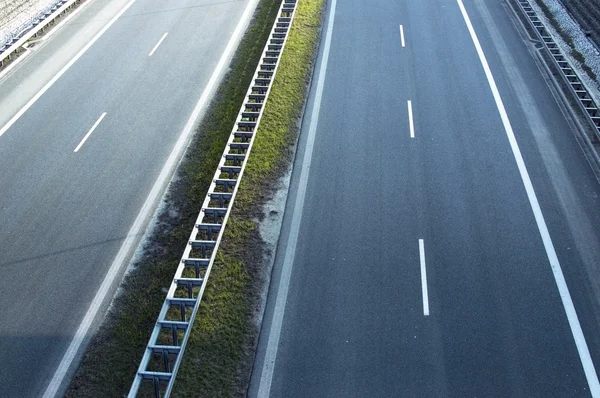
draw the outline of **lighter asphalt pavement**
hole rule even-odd
[[[120,1],[94,0],[51,38],[34,46],[32,53],[0,81],[0,252],[0,363],[3,397],[37,397],[63,390],[84,346],[100,320],[123,273],[190,138],[195,119],[200,117],[227,65],[256,4],[255,0],[230,1],[186,0],[174,3],[151,0]]]

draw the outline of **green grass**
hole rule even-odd
[[[204,396],[211,397],[244,395],[249,380],[258,330],[252,321],[259,302],[257,287],[261,284],[260,267],[262,257],[257,219],[262,205],[273,191],[274,184],[289,164],[297,138],[301,114],[306,96],[318,43],[324,0],[300,0],[293,24],[247,166],[224,236],[218,258],[214,265],[175,385],[175,397]]]
[[[211,181],[260,56],[279,8],[280,0],[261,0],[251,27],[240,44],[230,71],[219,88],[217,95],[198,130],[196,139],[192,142],[178,173],[178,181],[171,186],[167,199],[167,209],[162,216],[141,260],[125,279],[121,287],[121,294],[115,299],[112,308],[100,329],[91,342],[80,366],[66,394],[67,397],[116,397],[125,395],[128,391],[165,296],[165,289],[169,286],[207,190]],[[225,273],[215,273],[215,283],[226,281],[229,290],[224,295],[239,301],[240,293],[246,290],[248,281],[242,269],[236,272],[233,263]],[[220,325],[214,324],[210,329],[219,331]],[[207,297],[217,294],[209,288]],[[235,234],[235,224],[229,230]],[[222,356],[231,355],[223,350]]]
[[[298,130],[298,122],[305,98],[319,35],[322,10],[325,0],[300,0],[298,11],[248,164],[201,306],[175,387],[175,396],[232,396],[244,394],[250,374],[258,327],[251,322],[260,303],[257,296],[261,283],[259,266],[262,255],[255,217],[259,215],[261,206],[273,191],[273,185],[290,161]],[[174,273],[238,112],[278,10],[281,0],[261,0],[251,28],[242,40],[234,62],[184,159],[178,173],[178,179],[170,188],[167,198],[167,210],[161,216],[153,237],[141,260],[125,279],[121,291],[100,330],[89,345],[88,350],[67,392],[67,397],[118,397],[127,393]]]

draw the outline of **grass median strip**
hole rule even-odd
[[[259,293],[262,280],[260,266],[262,262],[261,240],[257,229],[263,205],[274,191],[276,183],[289,166],[297,140],[299,121],[306,97],[318,43],[325,0],[300,0],[294,21],[256,138],[224,235],[220,250],[209,280],[175,385],[174,396],[180,397],[199,396],[240,396],[245,394],[251,371],[259,325],[255,325],[255,316],[260,304]]]
[[[175,386],[175,396],[236,396],[245,394],[253,359],[259,325],[254,322],[260,304],[262,247],[257,228],[262,206],[274,191],[275,182],[289,166],[297,140],[298,122],[305,99],[318,41],[323,6],[326,0],[300,0],[294,23],[256,140],[226,230],[224,239],[209,281]],[[251,27],[240,45],[230,70],[187,152],[176,179],[169,189],[165,206],[142,258],[126,278],[107,318],[92,341],[66,395],[72,397],[122,396],[127,393],[178,262],[229,135],[278,10],[281,0],[261,0]],[[151,388],[143,391],[142,396],[149,395]]]
[[[87,351],[66,393],[66,397],[116,397],[126,395],[130,386],[176,268],[207,191],[232,128],[279,8],[280,0],[262,0],[259,4],[250,28],[240,44],[229,72],[223,81],[192,142],[178,171],[177,177],[169,188],[163,211],[141,258],[125,279],[117,296],[99,331],[89,344]]]

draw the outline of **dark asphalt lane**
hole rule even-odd
[[[544,397],[589,396],[587,382],[555,281],[510,145],[478,56],[455,0],[417,1],[349,1],[339,0],[304,206],[270,392],[272,396],[511,396]],[[504,5],[474,0],[465,2],[504,101],[563,268],[594,362],[599,364],[597,276],[600,221],[596,213],[600,188],[563,114]],[[259,389],[295,201],[311,111],[309,102],[277,256],[250,394],[255,397]],[[418,239],[425,239],[430,315],[423,316]],[[416,138],[410,138],[406,100],[412,100]],[[406,48],[400,46],[399,24],[404,26]]]
[[[249,1],[230,1],[185,0],[177,3],[148,0],[137,0],[115,23],[0,139],[0,304],[0,372],[3,397],[33,397],[42,395],[162,169],[220,58]],[[103,111],[108,114],[78,152],[73,151]],[[21,74],[17,68],[0,88],[12,87]],[[44,64],[41,51],[27,60],[26,73],[31,64]],[[170,33],[152,57],[147,56],[165,32]],[[70,40],[71,26],[66,36],[59,33],[51,42]],[[77,24],[91,17],[85,11],[71,22]],[[2,91],[2,100],[11,99],[9,91]],[[3,109],[2,121],[10,118]]]

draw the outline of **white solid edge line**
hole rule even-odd
[[[405,39],[404,34],[403,25],[399,25],[400,29],[401,43],[402,47],[405,47]]]
[[[89,43],[80,50],[57,74],[32,98],[28,101],[26,105],[17,112],[0,130],[0,137],[50,88],[73,64],[117,21],[117,19],[137,0],[131,0],[125,5],[121,11],[114,16],[92,39]]]
[[[580,358],[587,380],[591,395],[595,397],[600,397],[600,384],[575,308],[567,285],[539,203],[532,184],[513,130],[494,78],[473,26],[462,1],[457,0],[460,9],[478,54],[500,115],[530,203],[536,222],[553,274]]]
[[[94,124],[76,148],[75,148],[74,152],[78,152],[79,150],[87,140],[92,133],[97,127],[101,122],[106,115],[108,113],[104,112]]]
[[[168,32],[167,32],[163,34],[163,35],[158,42],[151,51],[148,56],[152,56],[163,41],[167,36],[168,34]]]
[[[95,296],[85,316],[81,322],[42,398],[51,398],[55,396],[88,332],[117,275],[126,257],[136,242],[136,238],[140,233],[145,220],[155,209],[155,203],[158,199],[173,170],[176,166],[196,123],[199,116],[204,109],[217,83],[220,76],[225,68],[243,32],[245,26],[249,21],[258,0],[250,0],[220,59],[211,76],[181,134],[135,220],[100,287]]]
[[[422,299],[423,297],[423,308],[424,316],[429,316],[429,305],[428,290],[427,281],[426,264],[425,257],[424,240],[419,238],[420,267],[421,269]]]
[[[410,133],[410,137],[413,138],[415,137],[414,127],[413,114],[412,105],[412,101],[410,100],[407,101],[408,109],[409,123]]]
[[[274,369],[279,343],[284,313],[286,305],[293,264],[306,193],[316,133],[330,50],[337,0],[332,0],[323,50],[323,56],[319,72],[305,151],[303,158],[296,199],[293,211],[290,230],[287,242],[285,253],[272,321],[270,329],[257,397],[268,397],[270,393]]]

